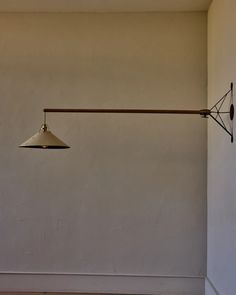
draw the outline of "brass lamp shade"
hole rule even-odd
[[[67,145],[53,134],[53,133],[48,130],[48,126],[45,124],[43,124],[39,131],[40,132],[38,132],[26,141],[19,146],[19,147],[26,148],[30,148],[49,149],[65,149],[70,147]]]

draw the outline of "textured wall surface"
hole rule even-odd
[[[0,236],[0,272],[27,272],[109,274],[187,276],[201,276],[205,274],[206,246],[206,121],[196,116],[169,116],[82,114],[50,114],[47,119],[52,131],[73,147],[68,151],[46,151],[17,149],[18,145],[37,131],[42,123],[42,107],[161,108],[198,109],[206,107],[206,13],[155,13],[148,14],[0,14],[0,95],[1,99],[0,118],[0,140],[1,144],[0,163]],[[39,291],[47,290],[48,286],[46,282]],[[5,276],[0,283],[3,289]],[[14,287],[10,281],[8,288]]]
[[[236,184],[235,180],[236,170],[235,160],[236,156],[236,150],[235,143],[230,145],[230,140],[226,134],[212,123],[209,123],[209,127],[208,178],[208,274],[209,278],[221,295],[235,295],[236,261],[236,237],[235,233],[236,223]],[[216,99],[225,93],[229,87],[230,82],[234,82],[236,87],[236,62],[235,58],[236,44],[234,36],[236,23],[236,2],[233,0],[224,0],[226,1],[214,0],[209,13],[209,107],[213,104]]]
[[[174,0],[128,0],[113,0],[111,1],[103,0],[39,0],[41,1],[35,0],[0,0],[0,12],[139,12],[176,11],[188,11],[206,11],[208,8],[212,0]]]

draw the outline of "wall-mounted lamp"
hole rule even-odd
[[[230,88],[223,97],[219,99],[213,107],[209,109],[193,110],[171,110],[149,109],[68,109],[48,108],[44,109],[44,122],[39,131],[39,132],[23,143],[18,147],[31,148],[54,149],[64,149],[70,147],[67,145],[53,134],[53,133],[49,131],[46,122],[46,113],[111,113],[134,114],[194,114],[200,115],[203,118],[211,117],[218,125],[222,127],[225,132],[231,137],[231,142],[233,142],[233,126],[232,122],[234,118],[233,91],[233,83],[231,83]],[[227,111],[223,111],[222,108],[226,100],[230,95],[230,106]],[[228,127],[223,118],[222,115],[229,115],[231,122]]]

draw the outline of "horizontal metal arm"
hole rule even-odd
[[[229,113],[232,121],[234,113],[234,111],[233,104],[231,107],[229,112],[222,112],[217,108],[217,104],[212,108],[210,109],[191,110],[187,110],[179,109],[181,110],[171,109],[116,109],[88,108],[45,108],[43,109],[44,113],[44,124],[46,124],[46,113],[110,113],[115,114],[113,113],[128,114],[160,114],[191,115],[199,115],[204,118],[208,118],[208,116],[210,117],[220,125],[231,137],[231,141],[233,141],[233,134],[226,127],[221,117],[221,122],[214,117],[213,114],[215,114],[219,116],[224,113],[224,114]],[[227,96],[229,92],[225,95],[225,97]],[[216,109],[218,111],[215,111],[215,107]],[[222,99],[218,102],[219,103]]]
[[[211,111],[209,109],[195,110],[174,110],[166,109],[168,110],[158,109],[86,109],[88,108],[82,109],[72,109],[52,108],[45,108],[43,111],[46,113],[52,112],[50,113],[119,113],[140,114],[197,114],[205,117],[206,116],[210,115]]]

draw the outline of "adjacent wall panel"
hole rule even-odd
[[[236,147],[235,142],[231,144],[230,139],[224,132],[209,121],[208,138],[208,276],[216,290],[222,295],[235,295],[236,263],[236,237],[235,233],[236,223],[236,167],[235,163],[236,155]],[[209,97],[208,103],[210,107],[220,96],[224,94],[229,87],[230,82],[234,82],[234,89],[236,89],[236,61],[235,57],[236,47],[235,35],[236,17],[236,4],[235,0],[214,0],[210,9],[209,16]],[[234,131],[235,129],[235,119],[234,121]]]

